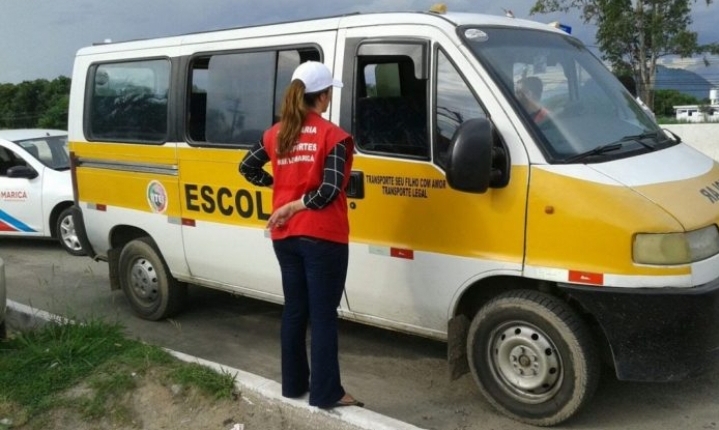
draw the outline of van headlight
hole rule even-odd
[[[654,234],[644,233],[635,235],[633,246],[633,258],[636,263],[644,264],[665,265],[687,264],[705,259],[719,253],[719,230],[715,224],[694,231],[678,233],[658,233]]]

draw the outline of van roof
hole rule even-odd
[[[132,40],[120,42],[101,43],[80,49],[77,55],[84,55],[132,49],[172,46],[191,43],[200,43],[221,40],[229,40],[237,38],[260,37],[277,34],[300,33],[334,30],[338,28],[348,28],[368,25],[421,24],[450,27],[456,27],[466,25],[499,26],[536,29],[564,33],[548,24],[533,21],[502,16],[473,13],[451,12],[440,14],[432,12],[379,12],[377,13],[356,13],[330,17],[316,18],[231,28],[211,30],[165,37]]]

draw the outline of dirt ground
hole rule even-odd
[[[53,410],[19,427],[11,424],[10,429],[33,430],[38,429],[69,430],[170,430],[305,430],[336,429],[355,430],[354,428],[317,413],[305,411],[262,398],[252,393],[238,393],[235,399],[217,401],[198,393],[195,389],[178,386],[165,386],[149,377],[143,377],[136,388],[109,408],[105,416],[99,420],[86,420],[78,411],[71,407]],[[91,390],[79,385],[64,394],[67,399],[80,401],[83,397],[92,396]]]

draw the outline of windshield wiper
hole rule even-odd
[[[599,146],[587,151],[573,155],[563,160],[566,163],[583,159],[590,156],[602,154],[620,149],[623,147],[624,143],[632,141],[638,143],[644,147],[653,151],[657,149],[655,146],[643,141],[645,139],[658,137],[658,132],[646,132],[639,134],[625,136],[614,142],[602,145]]]
[[[656,147],[647,143],[642,140],[652,138],[657,138],[659,132],[647,132],[639,134],[625,136],[616,142],[621,142],[634,141],[638,143],[648,149],[655,150]]]
[[[598,146],[590,150],[573,155],[564,159],[563,162],[566,163],[572,162],[592,156],[614,151],[621,149],[624,144],[622,140],[615,142]]]
[[[675,142],[680,143],[682,143],[682,138],[670,130],[666,128],[661,129],[665,132],[669,133],[671,135]]]

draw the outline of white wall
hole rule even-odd
[[[670,130],[681,137],[682,141],[696,148],[719,161],[719,123],[701,124],[660,124],[660,127]]]

